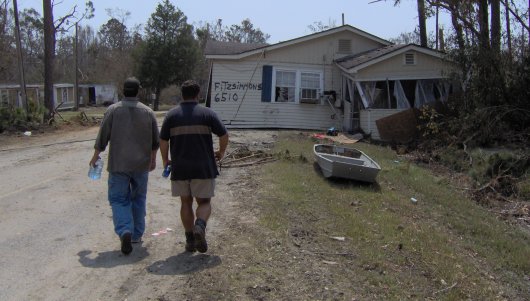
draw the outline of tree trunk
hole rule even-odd
[[[481,51],[486,50],[490,48],[489,29],[489,19],[488,4],[488,0],[479,0],[479,22],[480,28],[479,43]]]
[[[511,31],[510,16],[510,12],[509,1],[506,1],[505,4],[505,8],[506,28],[507,40],[508,54],[510,62],[513,61],[512,53],[512,42]]]
[[[46,118],[49,118],[54,110],[53,87],[53,69],[54,65],[55,39],[55,29],[53,21],[53,10],[51,0],[43,0],[44,28],[44,100],[45,106],[48,110]]]
[[[426,19],[425,4],[424,0],[417,0],[418,12],[419,23],[420,37],[420,45],[424,47],[427,47],[427,36]]]
[[[439,22],[439,8],[437,5],[436,10],[436,26],[435,30],[436,36],[436,49],[438,50],[440,49],[439,44],[440,46],[439,39],[440,38],[439,35],[440,31]]]
[[[159,109],[159,99],[161,92],[161,86],[160,82],[158,83],[157,84],[155,90],[155,97],[153,105],[153,109],[154,111],[158,111]]]
[[[17,1],[13,0],[13,8],[15,27],[16,40],[17,52],[17,57],[19,69],[20,93],[23,108],[28,114],[28,105],[27,101],[26,88],[24,68],[22,52],[20,30],[18,14],[18,8]]]
[[[500,0],[491,0],[491,44],[492,49],[495,56],[500,57],[501,49],[501,15]]]
[[[453,6],[451,12],[451,19],[453,27],[456,33],[456,37],[459,50],[463,53],[464,49],[465,49],[465,41],[463,27],[459,22],[458,20],[458,16],[459,12],[458,11],[459,7]]]
[[[439,35],[438,33],[439,39],[439,50],[445,52],[445,46],[444,33],[442,28],[439,29]]]

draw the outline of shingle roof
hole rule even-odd
[[[248,43],[228,42],[224,42],[208,40],[204,52],[205,55],[230,55],[239,54],[248,51],[254,50],[269,45],[265,43]]]
[[[398,45],[391,45],[357,54],[348,56],[335,60],[335,62],[345,69],[350,69],[370,61],[377,58],[411,45],[403,44]]]

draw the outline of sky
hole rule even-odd
[[[269,43],[277,43],[313,33],[308,26],[319,21],[326,25],[333,21],[337,26],[342,25],[342,14],[344,14],[344,23],[355,27],[384,39],[396,38],[401,33],[414,31],[418,24],[416,4],[416,0],[403,0],[399,7],[393,7],[393,0],[383,1],[369,4],[374,0],[263,0],[259,1],[245,0],[192,0],[180,1],[170,0],[172,4],[181,10],[188,19],[188,23],[196,26],[205,22],[213,23],[218,19],[222,19],[224,25],[240,24],[243,19],[250,19],[255,28],[259,28],[263,32],[270,35]],[[95,9],[94,18],[82,21],[81,25],[92,25],[96,30],[110,18],[107,13],[107,9],[124,12],[129,11],[130,15],[125,24],[129,27],[140,24],[145,25],[158,4],[163,1],[145,0],[92,0]],[[79,10],[84,10],[85,0],[55,0],[54,13],[55,18],[65,15],[77,4]],[[31,7],[42,13],[42,0],[18,0],[19,10]],[[427,32],[435,32],[435,17],[428,19]],[[446,16],[441,16],[441,24],[448,24]]]

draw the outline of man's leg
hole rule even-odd
[[[195,218],[194,216],[193,209],[193,197],[189,196],[180,196],[181,202],[181,204],[180,215],[183,226],[186,232],[189,232],[193,230],[193,226]]]
[[[130,176],[124,173],[109,173],[108,184],[108,198],[112,209],[114,228],[115,232],[120,238],[122,246],[121,247],[122,253],[128,254],[132,251],[131,238],[133,230],[133,220],[131,212],[130,189]]]
[[[205,222],[207,222],[210,216],[211,212],[211,201],[210,203],[211,198],[196,198],[196,200],[198,204],[198,206],[196,210],[196,217],[197,219],[201,219]]]
[[[145,230],[146,202],[147,189],[148,179],[148,172],[144,172],[140,173],[136,173],[132,176],[131,181],[131,192],[132,212],[134,227],[133,226],[132,241],[135,242],[140,242]]]
[[[195,220],[193,209],[193,196],[180,196],[181,200],[181,205],[180,214],[182,223],[185,230],[186,242],[185,249],[190,252],[196,251],[194,240],[193,232],[194,218]]]
[[[196,198],[198,205],[196,212],[196,216],[195,225],[193,231],[195,241],[195,245],[198,251],[202,253],[206,252],[208,247],[206,241],[205,234],[206,224],[208,220],[211,213],[211,209],[210,198]]]

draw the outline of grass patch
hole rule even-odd
[[[290,155],[264,168],[263,185],[260,194],[264,214],[259,222],[287,244],[306,251],[350,253],[355,255],[355,260],[343,258],[339,262],[342,272],[331,275],[334,283],[352,283],[357,285],[354,290],[344,290],[341,296],[368,298],[375,296],[393,299],[426,299],[449,300],[471,299],[482,300],[506,299],[521,300],[530,294],[528,279],[530,272],[530,235],[503,222],[450,186],[448,181],[432,174],[429,170],[409,163],[395,154],[391,149],[357,142],[354,147],[366,152],[383,167],[376,184],[366,184],[345,180],[324,179],[313,160],[312,147],[314,142],[306,135],[283,131],[273,152]],[[345,236],[345,242],[333,241],[330,236]],[[418,203],[412,203],[411,198],[417,199]]]

